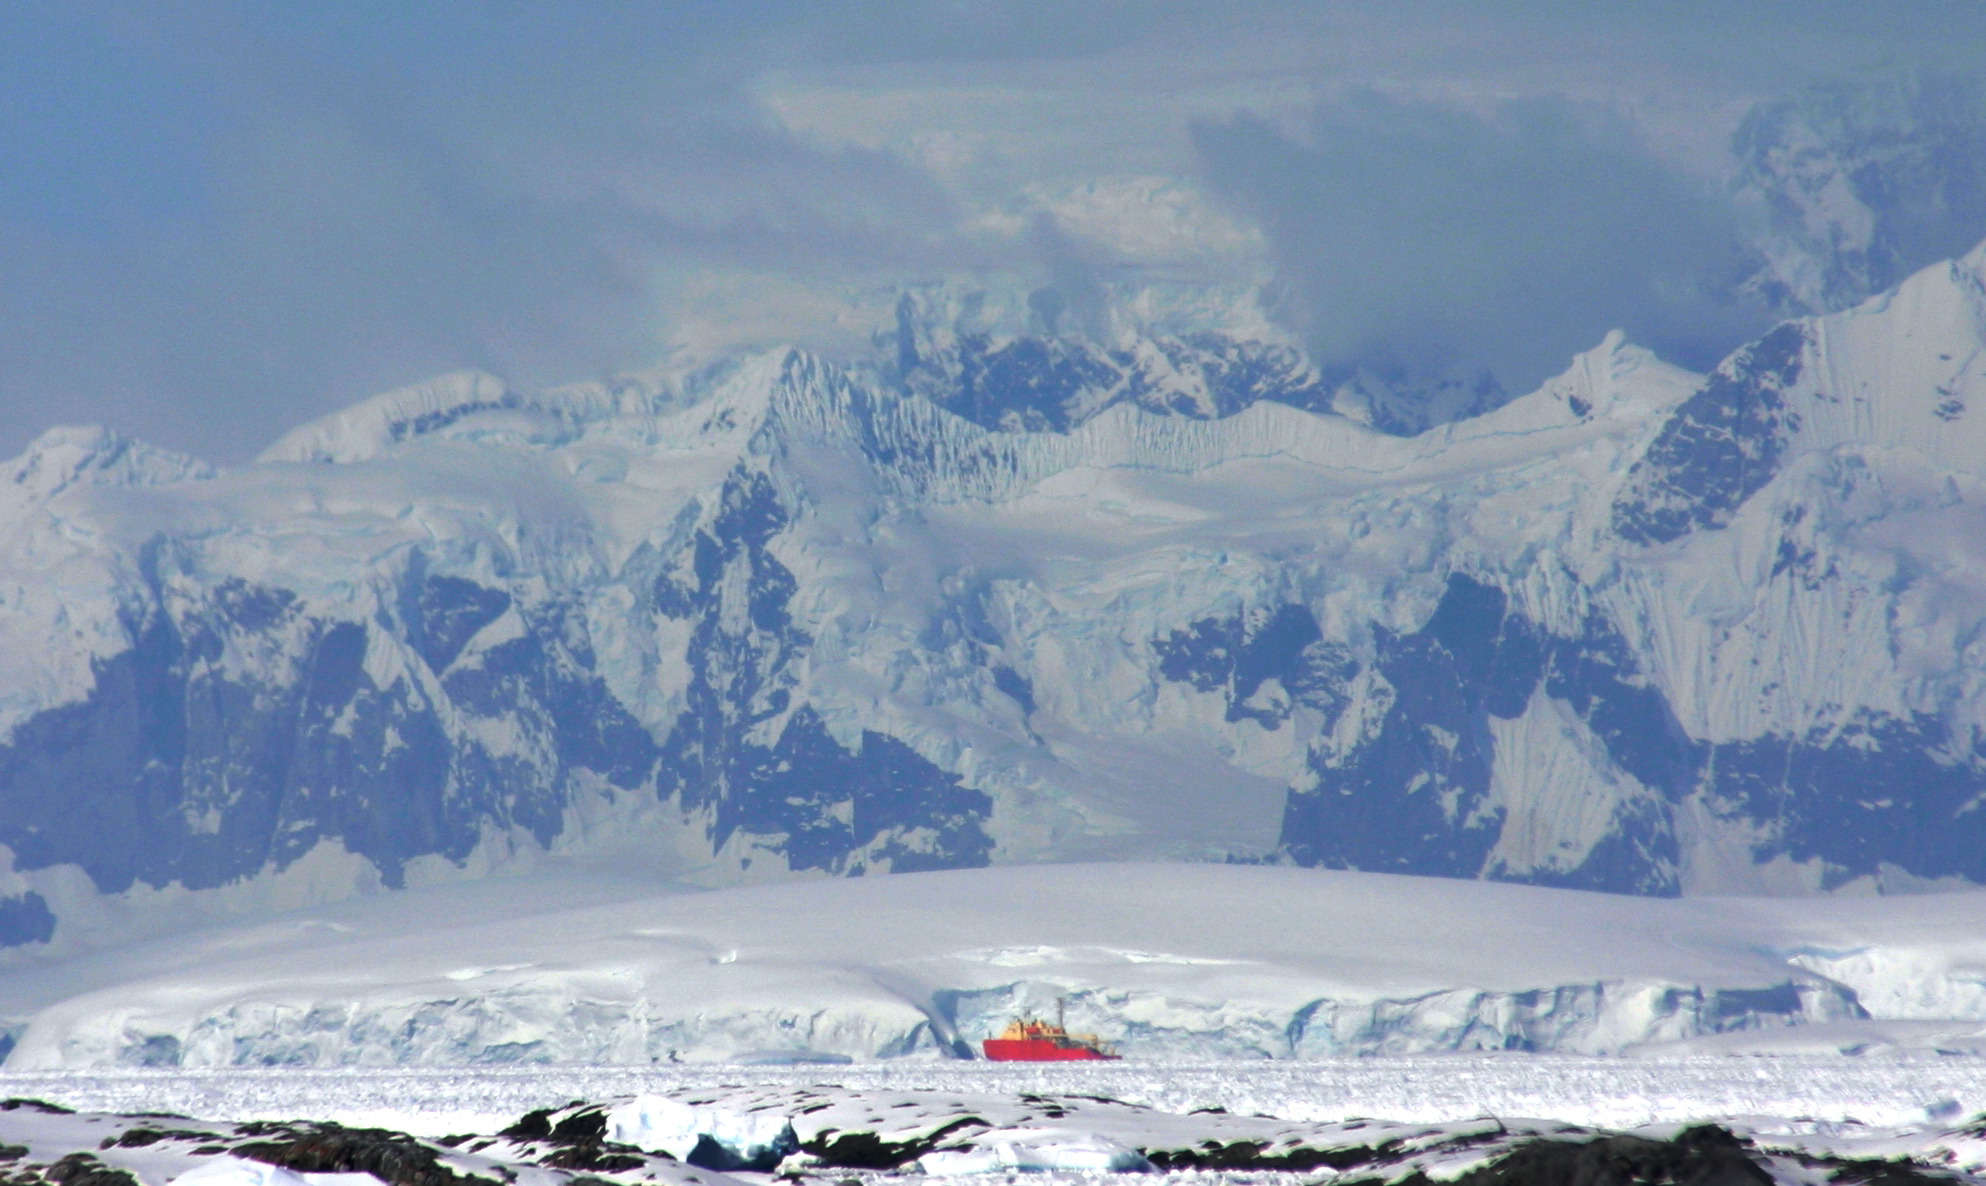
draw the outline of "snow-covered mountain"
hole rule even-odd
[[[988,300],[983,292],[933,285],[903,293],[897,303],[892,331],[875,335],[884,380],[984,427],[1002,431],[1065,432],[1117,404],[1130,404],[1158,414],[1206,419],[1229,416],[1264,400],[1347,418],[1390,435],[1407,436],[1496,409],[1508,396],[1488,373],[1415,381],[1404,375],[1349,365],[1321,368],[1275,329],[1250,299],[1216,291],[1213,298],[1182,302],[1177,294],[1151,285],[1110,293],[1091,320],[1108,323],[1084,333],[1057,288],[1031,292],[1023,310]]]
[[[1738,192],[1759,207],[1766,227],[1756,246],[1766,263],[1747,285],[1773,307],[1799,314],[1846,309],[1896,284],[1925,263],[1959,251],[1986,235],[1986,89],[1975,76],[1904,73],[1819,84],[1795,96],[1758,105],[1745,117],[1732,140]]]
[[[300,903],[550,860],[614,861],[697,882],[1133,857],[1268,860],[1637,892],[1885,890],[1986,877],[1986,634],[1986,249],[1848,312],[1784,325],[1699,377],[1611,337],[1541,389],[1488,413],[1403,439],[1321,409],[1307,363],[1274,340],[1156,333],[1103,360],[1044,333],[980,341],[911,324],[879,364],[772,349],[669,378],[527,395],[477,373],[448,376],[297,428],[253,464],[226,473],[100,431],[54,430],[5,467],[0,519],[0,942],[47,951],[169,912]]]

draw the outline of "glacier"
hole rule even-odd
[[[1360,423],[1290,343],[1179,329],[1100,347],[1051,333],[965,334],[906,297],[870,359],[766,349],[684,369],[533,394],[476,372],[444,376],[296,428],[249,465],[223,470],[97,429],[52,429],[6,466],[0,486],[0,960],[32,962],[199,920],[574,862],[709,886],[791,877],[1094,860],[1265,861],[1648,894],[1884,894],[1985,883],[1986,529],[1986,248],[1926,270],[1850,311],[1787,322],[1699,376],[1611,336],[1538,391],[1407,437]]]
[[[1101,1034],[1135,1066],[1517,1051],[1660,1058],[1738,1053],[1904,1055],[1986,1053],[1986,891],[1866,898],[1652,898],[1453,879],[1247,865],[1109,862],[832,878],[671,893],[559,874],[430,887],[177,933],[11,973],[0,985],[0,1020],[11,1040],[6,1076],[101,1068],[620,1066],[664,1069],[681,1064],[801,1064],[831,1075],[837,1062],[964,1060],[1017,1013],[1067,1011],[1071,1028]],[[671,1118],[616,1117],[614,1124],[668,1130]]]

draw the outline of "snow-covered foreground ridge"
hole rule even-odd
[[[966,1057],[1020,1010],[1049,1011],[1064,997],[1072,1028],[1097,1031],[1138,1062],[1521,1049],[1572,1053],[1986,1049],[1986,894],[1975,892],[1875,899],[1650,899],[1478,882],[1282,868],[1114,863],[927,873],[639,897],[533,912],[524,893],[490,900],[478,886],[420,890],[158,941],[7,977],[0,996],[19,1033],[7,1070],[124,1065],[232,1066],[449,1065],[525,1062],[614,1064]]]
[[[210,1077],[188,1098],[184,1076],[123,1082],[7,1080],[49,1089],[47,1097],[0,1100],[0,1153],[15,1186],[273,1186],[735,1186],[771,1179],[806,1185],[1006,1180],[1025,1170],[1038,1182],[1095,1182],[1114,1172],[1202,1186],[1294,1186],[1326,1180],[1360,1184],[1456,1182],[1463,1186],[1572,1181],[1601,1186],[1678,1182],[1797,1186],[1879,1181],[1890,1186],[1950,1186],[1986,1176],[1986,1126],[1949,1094],[1924,1110],[1877,1103],[1888,1122],[1752,1111],[1695,1113],[1688,1095],[1649,1101],[1680,1118],[1602,1129],[1495,1108],[1432,1120],[1334,1119],[1333,1087],[1314,1076],[1263,1110],[1132,1101],[1194,1085],[1151,1073],[1134,1083],[1081,1075],[1061,1084],[992,1083],[866,1084],[843,1075],[779,1082],[729,1069],[724,1077],[691,1084],[681,1074],[648,1074],[635,1095],[555,1091],[560,1075],[535,1075],[529,1085],[492,1076],[395,1081],[363,1074]],[[1497,1067],[1452,1059],[1440,1095],[1467,1083],[1482,1104],[1535,1095],[1494,1091]],[[138,1090],[141,1112],[61,1106]],[[1772,1100],[1771,1092],[1746,1083],[1722,1103]],[[1261,1098],[1234,1075],[1216,1098]],[[504,1114],[492,1107],[521,1094],[531,1102]],[[1583,1111],[1588,1099],[1559,1096],[1553,1101]]]
[[[226,473],[96,430],[51,431],[3,470],[0,521],[0,945],[74,949],[154,912],[292,905],[551,859],[615,860],[695,883],[1056,860],[1243,857],[1645,893],[1899,889],[1986,876],[1986,350],[1986,249],[1843,314],[1781,326],[1704,378],[1611,338],[1538,392],[1412,438],[1383,436],[1331,411],[1316,375],[1286,348],[1214,335],[1134,342],[1112,355],[1052,340],[904,332],[889,367],[774,350],[666,381],[523,395],[484,375],[452,375],[296,429],[253,465]]]

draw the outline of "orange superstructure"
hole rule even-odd
[[[982,1044],[986,1058],[996,1061],[1057,1061],[1112,1060],[1120,1058],[1094,1034],[1070,1035],[1061,1023],[1051,1024],[1028,1016],[1009,1023],[999,1037],[985,1039]]]

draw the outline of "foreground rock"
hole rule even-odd
[[[1205,1110],[1177,1114],[1098,1097],[739,1086],[571,1104],[532,1112],[498,1132],[425,1139],[401,1132],[310,1121],[216,1123],[169,1116],[78,1113],[32,1099],[0,1102],[0,1178],[9,1186],[629,1186],[745,1186],[724,1170],[843,1186],[853,1178],[958,1178],[1032,1171],[1071,1173],[1302,1174],[1307,1182],[1410,1186],[1455,1182],[1467,1186],[1791,1186],[1986,1183],[1986,1122],[1877,1138],[1747,1133],[1741,1124],[1678,1126],[1622,1134],[1542,1121],[1483,1119],[1445,1124],[1406,1124],[1369,1120],[1317,1123]]]
[[[251,1186],[568,1186],[597,1186],[601,1169],[614,1173],[619,1181],[696,1186],[735,1186],[724,1175],[624,1146],[468,1136],[426,1140],[401,1132],[312,1121],[220,1123],[168,1116],[77,1113],[40,1100],[0,1100],[0,1165],[9,1186]]]

